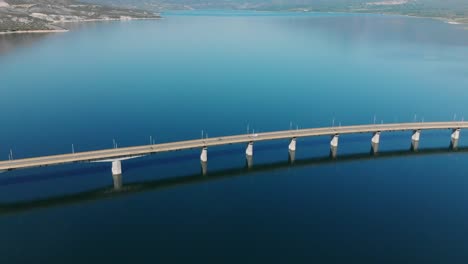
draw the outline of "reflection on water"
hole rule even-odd
[[[334,14],[329,16],[316,16],[309,19],[300,19],[294,20],[291,24],[277,23],[280,26],[295,24],[290,30],[309,29],[314,29],[323,30],[326,23],[327,34],[333,34],[343,42],[358,38],[367,38],[374,41],[391,43],[403,39],[420,45],[424,44],[449,45],[464,46],[468,45],[468,41],[464,27],[451,27],[451,30],[447,30],[447,25],[438,21],[427,19],[412,18],[403,16],[371,15],[366,16],[352,15],[338,16]],[[422,30],[422,27],[428,24],[431,24],[431,31]],[[426,59],[431,60],[438,59],[435,57],[427,57]]]
[[[123,185],[123,175],[113,175],[113,187],[107,187],[79,193],[43,199],[0,204],[0,215],[22,212],[34,209],[68,205],[131,194],[149,191],[161,190],[189,184],[196,184],[211,181],[234,177],[240,177],[262,172],[271,172],[285,169],[291,167],[303,167],[318,166],[333,163],[338,163],[362,161],[376,159],[385,159],[399,157],[414,156],[437,155],[455,153],[468,153],[468,147],[454,149],[452,141],[449,148],[441,148],[423,149],[416,152],[412,150],[405,150],[381,152],[377,155],[365,153],[361,153],[338,156],[321,157],[299,160],[294,160],[294,152],[290,152],[288,161],[257,165],[253,166],[252,156],[247,156],[247,166],[243,168],[238,168],[222,170],[211,173],[207,173],[207,162],[202,162],[202,173],[185,176],[173,177],[144,182],[132,183]]]
[[[15,49],[22,47],[26,47],[31,45],[33,44],[37,44],[37,42],[50,36],[49,34],[37,34],[33,33],[31,34],[6,34],[4,35],[0,34],[0,55],[2,55],[12,51]]]

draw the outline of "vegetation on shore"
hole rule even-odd
[[[63,27],[56,25],[61,22],[68,22],[98,20],[146,19],[159,18],[158,12],[169,10],[217,9],[244,10],[271,11],[322,12],[373,13],[388,14],[394,14],[421,17],[435,18],[452,23],[468,23],[468,1],[464,0],[290,0],[286,1],[266,0],[78,0],[42,0],[0,0],[0,32],[59,30],[63,31]]]
[[[49,31],[64,31],[63,26],[58,26],[57,23],[66,22],[75,22],[93,20],[115,20],[144,19],[159,18],[159,15],[152,12],[133,9],[114,7],[109,7],[95,4],[83,3],[72,0],[0,0],[0,32]]]
[[[213,9],[248,10],[267,11],[333,12],[366,13],[394,14],[421,17],[436,18],[459,23],[468,23],[468,0],[288,0],[284,1],[272,0],[81,0],[88,2],[119,6],[138,8],[155,11],[174,10]]]

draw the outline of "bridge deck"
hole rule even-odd
[[[458,129],[468,128],[468,122],[428,122],[426,123],[405,123],[364,125],[333,127],[329,127],[295,130],[291,130],[253,134],[238,135],[183,141],[168,143],[101,150],[75,153],[14,160],[0,162],[0,171],[25,168],[47,166],[77,162],[86,162],[137,156],[165,152],[216,146],[241,143],[247,143],[251,141],[263,141],[305,137],[322,136],[340,134],[369,133],[380,132],[423,130],[450,129]]]

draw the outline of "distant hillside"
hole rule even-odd
[[[453,21],[468,23],[468,0],[84,0],[84,1],[111,5],[141,8],[156,11],[176,9],[230,9],[253,10],[288,11],[307,11],[330,12],[359,12],[399,14],[423,17],[428,17],[441,18]]]
[[[56,24],[62,22],[67,22],[93,20],[105,20],[155,18],[160,17],[152,12],[137,10],[114,7],[108,7],[101,5],[77,2],[72,0],[0,0],[0,32],[36,31],[49,30],[64,30]]]

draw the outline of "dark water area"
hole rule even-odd
[[[111,148],[114,139],[121,146],[148,144],[151,138],[161,142],[200,138],[202,130],[211,137],[245,133],[247,127],[258,132],[337,125],[365,124],[374,122],[383,123],[463,120],[467,112],[468,84],[468,30],[438,21],[394,16],[342,14],[310,14],[200,11],[167,13],[163,20],[75,24],[69,32],[61,34],[0,36],[0,160],[7,159],[11,148],[15,158],[21,158],[71,152],[71,144],[78,151]],[[207,263],[298,263],[465,263],[468,259],[468,191],[468,146],[463,130],[457,150],[450,147],[450,131],[423,131],[418,150],[411,149],[410,132],[382,133],[378,154],[370,153],[370,135],[341,135],[337,158],[330,157],[329,137],[298,139],[296,154],[288,153],[288,141],[255,142],[253,160],[246,160],[244,144],[210,148],[207,167],[200,166],[199,150],[160,154],[124,161],[122,176],[112,176],[109,163],[82,163],[0,173],[0,263],[202,262]]]
[[[39,42],[44,39],[50,36],[47,34],[40,34],[33,33],[29,34],[6,34],[4,35],[0,34],[0,56],[10,53],[17,49],[24,47],[26,48]]]

